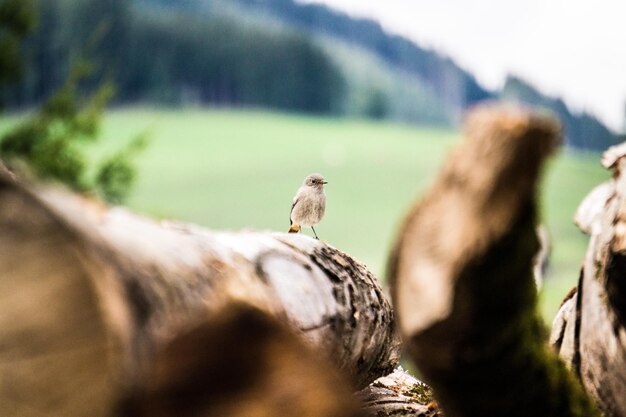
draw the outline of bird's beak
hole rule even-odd
[[[323,181],[322,184],[328,184],[328,182],[327,181]]]

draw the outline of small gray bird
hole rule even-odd
[[[313,226],[321,221],[325,211],[326,197],[324,190],[324,186],[327,182],[321,174],[310,174],[305,180],[303,184],[298,190],[293,200],[290,216],[290,222],[291,226],[288,233],[298,233],[302,226],[306,226],[311,227],[316,239],[319,239]]]

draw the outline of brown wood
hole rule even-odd
[[[576,293],[564,302],[554,321],[551,337],[551,343],[574,372],[579,376],[588,392],[594,396],[606,417],[626,417],[626,222],[626,143],[606,150],[602,160],[603,166],[613,172],[613,179],[595,188],[580,205],[575,217],[576,224],[590,236],[589,244]]]
[[[121,370],[113,364],[121,360],[121,340],[109,337],[106,320],[102,314],[96,290],[89,278],[89,269],[74,240],[68,235],[58,233],[59,223],[26,196],[1,187],[0,195],[0,415],[7,416],[83,415],[108,416],[107,410],[93,406],[111,402],[119,393],[120,384],[115,383]]]
[[[426,382],[432,386],[446,416],[596,416],[596,411],[574,378],[547,348],[536,308],[537,296],[532,272],[533,260],[538,248],[535,196],[543,162],[555,149],[559,142],[559,128],[551,118],[514,107],[485,106],[474,110],[467,119],[465,131],[466,138],[450,156],[432,187],[412,209],[403,225],[390,261],[390,276],[393,286],[392,292],[406,349]]]
[[[359,389],[392,370],[398,364],[399,346],[392,310],[376,278],[361,264],[335,248],[302,235],[251,232],[213,232],[191,225],[172,222],[157,223],[121,208],[108,208],[55,187],[20,184],[4,174],[0,179],[0,415],[24,416],[53,415],[111,415],[129,395],[143,386],[147,374],[152,371],[154,354],[181,334],[236,300],[255,307],[291,326],[321,358],[326,358]]]
[[[361,401],[363,408],[369,415],[391,417],[434,417],[442,415],[434,398],[431,388],[411,375],[400,367],[390,374],[379,378],[367,387],[357,393],[357,398]]]
[[[325,416],[342,417],[355,417],[364,415],[346,383],[329,364],[307,346],[291,330],[263,311],[240,303],[227,305],[209,319],[186,332],[182,332],[156,354],[144,386],[128,399],[122,414],[129,417],[210,417],[239,416],[271,417],[282,416],[317,417]]]

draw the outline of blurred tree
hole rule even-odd
[[[118,88],[117,102],[150,101],[171,104],[185,104],[188,100],[194,104],[247,105],[323,113],[338,112],[344,95],[342,75],[326,55],[309,37],[284,29],[270,29],[258,23],[247,25],[235,19],[197,13],[191,6],[196,2],[142,2],[131,4],[124,0],[45,0],[38,3],[40,24],[35,32],[27,39],[23,49],[29,65],[22,81],[4,93],[10,106],[21,107],[39,103],[62,85],[70,70],[68,63],[79,56],[88,55],[98,69],[90,79],[82,82],[78,89],[81,93],[92,89],[105,79],[112,79]]]
[[[87,176],[87,162],[82,143],[96,141],[102,110],[114,92],[111,83],[102,84],[92,93],[80,93],[80,86],[89,82],[88,75],[93,72],[93,66],[80,62],[72,67],[72,71],[62,87],[48,98],[36,112],[0,139],[0,155],[11,168],[20,172],[32,172],[40,177],[58,180],[76,190],[93,192],[112,202],[119,202],[126,196],[135,176],[135,170],[130,160],[145,141],[143,137],[135,139],[126,148],[100,164],[93,179]],[[32,2],[20,0],[3,0],[0,4],[0,85],[16,81],[20,74],[20,43],[35,23],[35,10]],[[44,6],[42,24],[50,23],[55,11]],[[93,39],[97,41],[98,31]],[[43,54],[39,58],[49,58]]]
[[[32,0],[1,0],[0,5],[0,43],[0,85],[3,86],[18,79],[22,66],[19,47],[21,42],[34,26],[36,22],[34,4]]]
[[[388,99],[382,91],[378,90],[374,90],[370,95],[367,102],[366,106],[365,111],[366,116],[373,119],[382,119],[386,117],[389,111],[389,106]]]
[[[46,101],[37,112],[5,135],[0,144],[0,153],[10,163],[17,159],[28,162],[30,166],[40,177],[55,178],[78,190],[87,190],[88,186],[83,177],[86,166],[85,159],[77,147],[77,142],[93,140],[96,133],[101,110],[111,94],[110,87],[103,88],[95,94],[82,109],[78,102],[76,92],[78,82],[84,75],[85,69],[79,65],[63,87]]]
[[[40,0],[35,2],[39,22],[36,28],[25,40],[22,47],[22,54],[27,64],[21,80],[4,93],[8,104],[15,107],[22,107],[40,103],[62,86],[71,70],[70,63],[82,56],[88,55],[97,68],[89,80],[84,80],[80,88],[83,91],[96,88],[104,79],[115,79],[117,70],[124,63],[125,41],[129,16],[128,3],[122,0]]]
[[[552,112],[557,116],[563,125],[567,144],[578,149],[604,149],[617,143],[617,137],[595,117],[587,113],[575,114],[570,112],[563,100],[546,96],[542,94],[529,83],[515,76],[508,76],[501,94],[502,99],[521,103]]]
[[[624,102],[623,113],[622,128],[622,132],[625,136],[626,134],[626,99]]]
[[[62,88],[52,95],[35,113],[4,136],[0,143],[0,154],[11,167],[22,172],[24,163],[38,177],[57,180],[79,191],[95,193],[110,202],[119,203],[126,197],[135,178],[135,169],[130,160],[146,141],[143,136],[136,138],[124,149],[102,162],[96,169],[95,177],[89,177],[87,159],[84,153],[84,143],[94,142],[97,138],[102,111],[113,93],[112,84],[104,84],[94,93],[88,96],[81,96],[78,92],[78,85],[90,71],[86,64],[78,64]]]
[[[115,203],[119,203],[124,201],[128,195],[131,187],[136,179],[136,169],[132,162],[133,159],[137,153],[144,149],[147,143],[147,136],[143,134],[136,137],[124,148],[103,161],[99,167],[95,177],[95,188],[102,197],[107,201]]]

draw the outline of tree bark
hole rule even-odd
[[[564,302],[553,323],[551,342],[572,370],[578,375],[587,391],[595,398],[605,417],[626,417],[626,279],[626,169],[626,143],[606,150],[602,162],[603,166],[613,172],[613,177],[610,181],[595,188],[585,199],[576,213],[575,221],[581,230],[590,235],[589,244],[577,287]]]
[[[546,347],[541,321],[536,310],[537,293],[532,277],[533,258],[537,250],[536,189],[543,161],[553,153],[559,141],[558,127],[552,119],[520,109],[486,106],[475,110],[468,118],[465,130],[466,139],[448,159],[435,183],[409,214],[402,228],[390,261],[393,300],[408,353],[419,369],[425,381],[432,386],[446,416],[591,416],[598,415],[578,383],[561,362]]]
[[[408,373],[399,366],[394,372],[378,379],[362,390],[357,393],[357,397],[360,401],[368,415],[391,417],[434,417],[440,415],[438,405],[434,400],[431,388]]]
[[[0,175],[0,415],[24,416],[28,415],[111,416],[130,393],[142,386],[152,369],[155,355],[180,335],[235,301],[254,307],[289,325],[317,352],[330,359],[336,368],[348,376],[355,387],[361,388],[395,368],[399,359],[399,342],[395,329],[393,312],[375,277],[361,264],[335,248],[302,235],[257,232],[219,233],[176,222],[156,222],[119,208],[109,208],[57,188],[25,185],[5,175]]]

